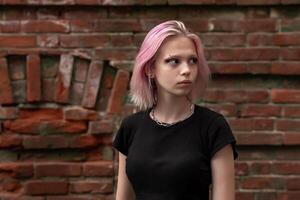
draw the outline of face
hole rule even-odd
[[[162,94],[172,95],[179,96],[184,96],[188,95],[191,91],[197,77],[198,73],[198,60],[196,51],[195,46],[191,39],[184,36],[171,36],[164,41],[159,50],[155,60],[154,67],[154,76],[159,95]]]

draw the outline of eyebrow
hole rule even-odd
[[[175,58],[173,57],[179,58],[177,57],[181,58],[184,56],[173,54],[175,55],[168,55],[167,58]],[[197,55],[196,54],[193,54],[186,56],[190,58],[191,57],[197,57]]]

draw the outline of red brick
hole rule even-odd
[[[300,117],[300,107],[294,106],[290,106],[288,107],[283,107],[283,116],[286,117],[296,117],[294,118]]]
[[[299,175],[300,173],[300,165],[299,163],[287,162],[274,162],[272,166],[272,173],[276,174],[285,175]]]
[[[237,0],[237,4],[242,5],[275,5],[280,4],[280,0]]]
[[[244,25],[242,21],[241,20],[225,19],[219,18],[221,19],[213,19],[211,20],[212,26],[212,31],[221,32],[242,32],[244,28]]]
[[[110,40],[108,35],[92,35],[88,34],[90,35],[61,35],[60,38],[60,46],[63,47],[79,47],[83,48],[88,47],[108,47],[110,44]]]
[[[32,162],[26,163],[27,162],[21,163],[23,162],[15,163],[11,163],[7,162],[5,163],[1,163],[0,166],[0,173],[6,173],[10,175],[11,177],[16,178],[28,178],[32,177],[34,173],[33,170],[34,170]]]
[[[226,90],[210,89],[212,90],[207,90],[204,96],[205,100],[210,102],[252,102],[250,103],[258,102],[263,103],[268,102],[269,98],[269,95],[267,91],[261,90],[251,90],[247,91],[243,90],[233,90],[235,89]]]
[[[1,21],[0,24],[0,32],[3,33],[15,33],[20,32],[20,23],[19,21],[15,21],[11,20],[12,21]]]
[[[63,119],[63,110],[59,108],[32,108],[34,109],[26,108],[21,108],[19,112],[19,118],[22,119],[33,119],[39,121],[56,120]]]
[[[191,29],[191,31],[196,32],[203,32],[210,31],[211,29],[211,24],[208,19],[184,19],[181,21],[183,21],[185,25]]]
[[[248,177],[242,180],[241,179],[240,187],[243,189],[283,189],[285,186],[285,180],[279,177]]]
[[[37,134],[41,134],[43,135],[55,133],[81,133],[86,131],[86,124],[83,122],[71,122],[59,120],[53,121],[39,121],[28,119],[23,119],[25,120],[19,119],[21,120],[8,121],[4,122],[4,129],[5,129],[20,133]]]
[[[41,47],[58,47],[59,45],[59,39],[57,35],[52,35],[40,34],[42,35],[38,35],[37,42],[38,40],[38,46]]]
[[[281,108],[277,106],[265,105],[249,105],[241,107],[240,115],[244,117],[246,116],[247,117],[264,116],[275,117],[275,116],[279,117],[280,116]]]
[[[215,46],[219,47],[226,46],[244,46],[246,40],[246,36],[243,34],[226,34],[220,33],[222,34],[211,34],[203,35],[202,38],[203,38],[202,40],[205,46]]]
[[[228,104],[207,104],[206,106],[211,109],[225,116],[236,116],[238,111],[238,109],[233,103],[232,105]]]
[[[277,130],[288,131],[300,131],[300,121],[287,119],[283,119],[281,120],[277,120],[276,122],[276,126]]]
[[[109,177],[113,175],[114,174],[113,163],[110,161],[102,161],[98,162],[87,162],[83,164],[83,175],[87,177],[94,177],[101,176],[99,177],[107,176]]]
[[[30,102],[40,101],[41,99],[41,76],[40,61],[40,57],[37,55],[28,55],[27,58],[27,65],[26,69],[27,73],[27,87],[26,85],[27,91],[27,101]]]
[[[115,47],[122,47],[129,46],[133,46],[133,34],[129,33],[130,34],[125,33],[127,34],[118,35],[120,34],[116,35],[110,35],[111,45]]]
[[[85,193],[96,194],[101,193],[106,194],[104,193],[109,193],[113,192],[113,184],[112,180],[80,180],[82,181],[77,181],[70,184],[70,191],[73,193]]]
[[[300,74],[300,66],[299,62],[272,62],[272,66],[271,71],[272,74],[289,75],[293,75]]]
[[[26,149],[54,149],[67,148],[69,147],[69,143],[67,138],[63,136],[29,136],[23,138],[23,148]]]
[[[83,97],[85,84],[83,83],[77,82],[73,82],[72,86],[71,87],[71,93],[70,100],[71,104],[76,105],[81,105],[82,99]]]
[[[97,7],[89,7],[89,9],[68,9],[64,10],[63,14],[63,18],[66,19],[71,20],[83,20],[92,21],[96,19],[105,18],[109,17],[108,16],[108,10],[103,8]],[[84,1],[87,2],[89,1]],[[100,0],[99,3],[101,2]],[[76,1],[78,0],[74,0]]]
[[[112,121],[108,120],[104,120],[100,121],[90,121],[89,123],[89,127],[88,132],[91,134],[95,134],[112,133],[113,131],[113,125]]]
[[[21,20],[19,19],[26,20],[35,20],[36,18],[36,13],[34,9],[33,8],[23,9],[17,9],[10,7],[9,6],[3,14],[3,19],[8,20]],[[9,2],[13,3],[19,0],[3,0],[6,4],[11,3]]]
[[[272,89],[271,94],[271,96],[272,102],[277,103],[300,103],[300,90],[294,89]]]
[[[238,61],[244,61],[248,60],[252,61],[265,60],[278,60],[279,54],[280,53],[279,49],[275,48],[243,48],[227,49],[224,48],[220,49],[211,49],[209,50],[210,56],[210,60],[223,61],[227,61],[231,60]]]
[[[53,195],[55,196],[47,196],[47,200],[87,200],[88,196],[89,196],[91,195],[80,197],[77,196],[79,195],[69,195],[65,196],[61,195],[62,196]],[[101,199],[97,199],[97,200],[101,200],[102,197],[99,198]],[[104,199],[105,200],[106,197],[103,197]]]
[[[297,0],[281,0],[281,4],[299,4],[299,1]]]
[[[130,77],[129,72],[123,70],[119,70],[116,75],[112,91],[111,95],[109,100],[107,109],[108,113],[116,113],[120,112],[123,106],[124,102],[124,98],[127,92],[127,89]]]
[[[95,26],[94,31],[97,32],[138,32],[142,31],[142,28],[138,20],[136,19],[102,19],[95,21]]]
[[[298,178],[288,178],[287,183],[287,190],[295,190],[299,191],[300,189],[300,179]]]
[[[5,58],[0,58],[0,104],[8,104],[13,102],[13,96],[12,89],[9,78],[7,62]]]
[[[71,20],[70,23],[71,28],[71,32],[92,32],[93,30],[94,22],[92,21],[88,21],[84,18],[77,20]],[[84,19],[86,20],[81,20]]]
[[[300,44],[300,34],[298,33],[289,33],[291,34],[286,33],[284,34],[280,34],[274,35],[272,39],[273,39],[273,43],[276,45],[281,46],[299,46]]]
[[[68,192],[68,182],[66,181],[55,181],[46,180],[42,181],[28,181],[28,182],[24,184],[25,188],[25,194],[34,195],[44,195],[63,194],[67,194]]]
[[[239,176],[248,175],[249,173],[249,165],[246,163],[236,162],[235,165],[235,175]]]
[[[267,161],[262,161],[258,162],[252,163],[251,162],[250,167],[251,174],[255,175],[262,174],[269,174],[273,173],[271,171],[271,163]]]
[[[22,140],[21,137],[20,137],[16,135],[4,134],[6,135],[2,134],[0,136],[0,148],[8,148],[21,147]]]
[[[55,84],[55,79],[43,79],[42,88],[42,97],[43,101],[50,102],[54,101]]]
[[[88,74],[87,81],[83,97],[82,104],[83,107],[92,108],[95,106],[97,98],[101,80],[103,72],[103,63],[99,62],[92,62],[89,68]]]
[[[17,55],[7,56],[8,64],[8,66],[11,80],[24,80],[26,76],[26,58],[25,56]]]
[[[282,60],[294,60],[299,61],[300,55],[300,48],[282,48],[281,50],[281,54]]]
[[[57,9],[53,9],[45,7],[42,8],[37,11],[37,18],[40,20],[51,20],[58,19],[59,17],[59,10]]]
[[[253,133],[245,134],[247,133],[241,133],[243,134],[238,134],[236,135],[237,139],[239,145],[280,145],[283,143],[282,134],[270,133],[263,134],[261,133],[257,134]],[[234,130],[236,127],[234,124],[233,126]],[[248,130],[250,129],[246,129],[244,130]]]
[[[64,113],[64,115],[65,119],[70,120],[94,120],[98,119],[98,115],[96,111],[92,110],[85,109],[81,107],[77,106],[72,106],[74,107],[69,107],[65,108]]]
[[[96,147],[98,145],[98,141],[96,137],[89,135],[80,135],[82,136],[77,136],[73,138],[72,139],[70,142],[70,148],[87,148]]]
[[[0,107],[0,120],[3,119],[16,119],[18,114],[18,108],[12,107]]]
[[[80,176],[81,174],[81,164],[77,163],[69,163],[51,162],[47,162],[45,163],[39,163],[35,165],[35,174],[37,178],[44,177],[73,177]]]
[[[215,2],[212,0],[168,0],[168,4],[173,5],[192,5],[207,4],[212,4]]]
[[[87,78],[88,71],[90,63],[90,61],[85,59],[76,59],[75,62],[75,80],[79,82],[85,82]]]
[[[71,83],[72,73],[73,65],[73,61],[74,59],[72,55],[68,54],[62,54],[61,57],[58,74],[57,73],[56,84],[55,97],[55,101],[62,103],[68,103],[69,99],[69,91]]]
[[[249,131],[258,130],[273,130],[274,122],[274,120],[272,119],[265,119],[267,118],[259,119],[243,118],[239,118],[237,119],[230,119],[229,121],[231,126],[233,130]]]
[[[96,49],[95,52],[95,59],[104,60],[108,60],[106,59],[113,60],[133,60],[135,57],[137,53],[136,49],[134,48],[106,48],[104,49]]]
[[[272,36],[273,35],[260,33],[255,33],[251,34],[251,33],[247,35],[247,44],[251,46],[268,46],[273,45]]]
[[[244,25],[244,28],[245,32],[274,32],[278,31],[277,20],[275,19],[251,19],[243,21]]]
[[[0,38],[0,47],[6,47],[4,48],[13,47],[37,47],[36,36],[28,35],[1,35]]]
[[[69,32],[69,28],[70,29],[68,21],[64,20],[34,20],[36,21],[31,20],[29,21],[22,21],[21,24],[21,30],[22,32],[33,33],[65,33]]]

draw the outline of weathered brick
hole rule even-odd
[[[36,181],[35,180],[33,181],[28,181],[28,182],[24,184],[25,194],[34,195],[45,195],[50,194],[48,195],[59,194],[67,194],[68,190],[68,182],[66,181],[58,181],[60,180],[54,181],[49,180],[39,181],[40,180]]]
[[[83,107],[92,108],[95,106],[99,89],[100,85],[100,83],[103,71],[103,64],[100,62],[92,62],[89,68],[86,86],[85,89],[82,101],[82,105]]]
[[[75,136],[75,137],[71,139],[70,144],[70,148],[87,148],[96,147],[98,145],[98,141],[96,137],[95,136],[87,135],[82,135],[80,136]]]
[[[277,120],[276,122],[276,126],[277,130],[286,131],[300,131],[300,121],[298,120],[283,119],[281,120]]]
[[[29,162],[22,162],[16,163],[8,162],[6,163],[1,163],[0,166],[0,172],[2,172],[9,173],[12,177],[17,178],[29,178],[33,176],[34,172],[33,164]]]
[[[77,106],[73,106],[75,107],[69,107],[65,108],[64,113],[64,115],[65,119],[70,120],[94,120],[98,119],[98,114],[93,110],[84,109],[84,108]]]
[[[27,58],[27,65],[26,69],[27,73],[27,101],[32,102],[41,100],[41,76],[40,61],[40,57],[37,55],[28,55]]]
[[[298,116],[300,119],[300,107],[294,106],[287,106],[289,107],[285,107],[281,108],[283,109],[282,115],[284,116],[282,117],[289,117],[287,118],[293,117],[297,118]]]
[[[61,47],[78,47],[82,48],[87,47],[108,47],[110,43],[110,40],[108,35],[61,35],[60,38],[60,43]]]
[[[80,181],[72,182],[70,185],[70,191],[73,193],[89,193],[94,194],[101,193],[106,194],[104,193],[109,193],[113,192],[113,184],[112,180],[84,180]]]
[[[242,118],[238,118],[236,119],[230,119],[229,122],[233,130],[247,131],[260,130],[273,130],[274,128],[274,120],[272,119],[264,118],[260,119]]]
[[[80,176],[81,174],[81,164],[77,163],[73,163],[57,162],[48,162],[44,163],[39,163],[35,165],[35,173],[36,177],[40,178],[41,177],[73,177]]]
[[[19,112],[19,118],[22,119],[29,119],[38,121],[57,120],[63,119],[63,110],[60,108],[31,108],[33,109],[27,108],[21,108]]]
[[[26,76],[26,58],[25,56],[13,55],[14,56],[9,56],[7,57],[8,61],[8,65],[9,69],[10,77],[12,80],[24,80]]]
[[[271,94],[271,96],[272,102],[277,103],[299,103],[300,101],[300,90],[294,89],[272,89]]]
[[[69,147],[69,143],[67,138],[63,136],[29,136],[23,138],[23,142],[22,144],[24,149],[54,149],[67,148]]]
[[[60,57],[57,55],[41,55],[41,60],[42,76],[45,78],[54,78],[56,76],[59,66]]]
[[[299,62],[272,62],[271,72],[272,74],[289,75],[295,75],[300,74],[300,66]]]
[[[67,103],[69,100],[69,90],[71,83],[72,76],[73,62],[74,59],[72,55],[68,54],[62,54],[61,57],[59,68],[56,80],[55,99],[58,102],[63,103]]]
[[[13,102],[13,96],[12,89],[9,78],[7,62],[5,58],[0,58],[0,104],[8,104]]]
[[[26,80],[20,80],[16,81],[13,81],[11,82],[13,90],[13,94],[14,102],[19,103],[25,103],[26,101]]]
[[[71,20],[70,23],[71,28],[71,32],[92,32],[93,30],[94,22],[92,22],[94,21],[82,20],[83,19],[85,18],[80,19],[76,20]]]
[[[204,45],[207,46],[219,46],[217,47],[224,46],[244,46],[246,38],[246,35],[244,34],[206,34],[202,36],[203,40],[202,40]]]
[[[22,140],[21,137],[17,136],[18,135],[1,134],[0,137],[0,148],[8,148],[21,147]]]
[[[0,32],[3,33],[15,33],[20,32],[20,23],[19,21],[15,21],[12,20],[8,21],[1,21],[0,24]]]
[[[75,59],[75,64],[74,62],[75,70],[75,77],[74,77],[76,81],[81,82],[85,82],[87,78],[88,71],[89,69],[90,61],[85,59]]]
[[[100,121],[90,121],[89,124],[88,133],[92,134],[96,134],[111,133],[113,132],[113,125],[112,121],[108,120],[102,120]]]
[[[136,57],[137,52],[135,48],[105,48],[101,49],[96,49],[95,52],[95,59],[104,60],[108,60],[106,59],[113,60],[129,60],[134,59],[135,55]]]
[[[59,37],[56,35],[48,35],[44,34],[42,35],[38,35],[37,40],[38,46],[41,47],[58,47],[59,45]]]
[[[110,113],[116,113],[120,112],[124,103],[124,98],[125,94],[126,94],[130,76],[128,71],[120,70],[117,73],[113,87],[111,96],[109,100],[107,111]]]
[[[107,176],[112,176],[114,172],[113,167],[114,167],[112,162],[110,161],[101,161],[97,162],[87,162],[83,164],[83,172],[82,172],[84,176],[88,177]]]
[[[81,105],[82,100],[84,92],[85,84],[83,83],[77,82],[73,82],[73,84],[71,86],[70,103],[74,105]]]
[[[36,47],[37,45],[36,36],[30,35],[1,35],[0,38],[0,47],[6,47],[4,48],[13,47],[25,48],[32,47]]]
[[[263,105],[249,105],[241,107],[240,111],[240,115],[244,117],[264,116],[271,116],[275,117],[275,116],[279,117],[280,115],[281,109],[279,106]]]
[[[138,20],[136,19],[101,19],[96,21],[95,22],[95,26],[94,31],[97,32],[129,32],[127,31],[133,32],[137,32],[142,31],[142,28]]]
[[[60,120],[50,121],[40,121],[28,119],[19,119],[17,120],[4,122],[4,129],[20,133],[37,134],[45,135],[49,134],[58,133],[78,133],[85,132],[87,129],[86,124],[83,122],[72,122]]]
[[[0,120],[7,119],[16,119],[18,114],[18,109],[15,107],[0,107]]]
[[[55,79],[43,79],[42,86],[42,97],[43,101],[50,102],[54,101],[55,84]]]
[[[70,29],[68,21],[64,20],[34,20],[36,21],[30,20],[26,21],[21,21],[21,30],[22,32],[33,33],[42,33],[47,32],[47,33],[51,32],[56,33],[65,33],[69,32],[69,28]]]
[[[257,134],[253,133],[249,133],[249,134],[244,133],[242,134],[237,134],[236,136],[237,140],[239,143],[239,145],[282,145],[283,143],[282,134],[270,133],[263,134],[261,133]]]

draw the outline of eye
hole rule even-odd
[[[191,64],[195,64],[198,63],[198,59],[195,57],[193,58],[191,58],[190,61]]]
[[[179,64],[179,60],[175,58],[168,58],[170,59],[166,59],[165,62],[171,64],[171,65],[175,65]]]

